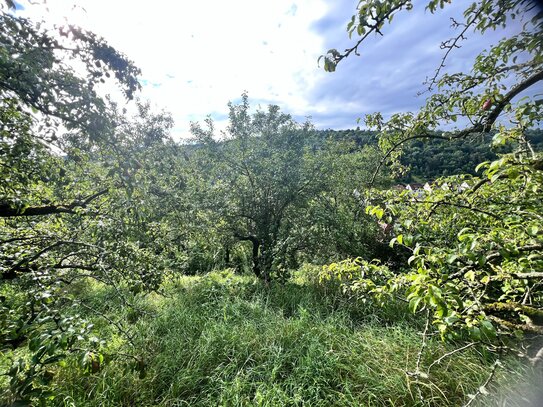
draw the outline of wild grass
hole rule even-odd
[[[226,272],[210,274],[204,277],[183,277],[169,283],[164,296],[152,296],[140,302],[146,311],[135,321],[137,354],[143,357],[147,365],[145,378],[115,362],[107,363],[100,372],[83,374],[78,370],[69,368],[58,375],[56,384],[58,395],[53,404],[80,406],[416,406],[420,405],[461,406],[486,378],[494,360],[471,348],[433,367],[427,378],[421,378],[419,384],[407,372],[415,371],[421,340],[421,321],[411,316],[400,302],[383,309],[360,303],[317,285],[299,275],[289,283],[265,285],[249,277],[236,276]],[[101,289],[85,293],[113,317],[125,311],[116,307],[115,294]],[[421,371],[426,371],[432,360],[451,349],[436,338],[431,338],[421,363]],[[121,351],[126,344],[112,331],[104,331],[110,336],[109,351]],[[512,360],[506,363],[509,369],[520,371],[520,365]],[[503,369],[496,374],[498,382],[506,377]]]

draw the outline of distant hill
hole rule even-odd
[[[413,182],[429,180],[444,176],[460,174],[474,174],[475,167],[482,162],[496,159],[500,153],[510,152],[515,146],[504,146],[489,148],[493,135],[485,134],[480,137],[469,139],[448,140],[432,139],[422,139],[409,142],[401,160],[402,164],[410,168],[409,172],[397,181],[402,182]],[[364,130],[354,129],[350,130],[322,130],[317,132],[317,138],[347,141],[354,141],[358,146],[371,145],[377,145],[377,138],[375,132]],[[537,151],[543,150],[543,129],[528,130],[528,138],[533,148]]]

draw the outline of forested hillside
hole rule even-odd
[[[405,174],[397,176],[398,182],[424,182],[434,180],[440,177],[463,174],[476,175],[476,166],[482,162],[495,160],[501,155],[514,151],[515,146],[511,144],[489,147],[495,134],[484,134],[468,141],[455,139],[448,140],[438,139],[416,140],[406,145],[400,161],[405,168]],[[378,146],[378,133],[366,130],[326,130],[318,132],[323,138],[346,141],[353,141],[358,146],[373,145]],[[539,129],[533,129],[526,132],[526,136],[535,150],[541,151],[543,147],[543,131]]]
[[[302,123],[276,104],[253,103],[247,92],[201,121],[190,122],[190,138],[175,138],[175,117],[141,96],[142,73],[133,61],[98,35],[70,24],[58,25],[23,17],[21,3],[0,1],[0,404],[10,406],[171,406],[175,405],[238,406],[380,406],[537,405],[543,383],[543,108],[543,10],[530,0],[478,1],[465,5],[461,21],[453,20],[454,37],[440,45],[444,55],[434,77],[429,71],[425,103],[415,112],[372,113],[361,119],[364,130],[320,130],[308,119]],[[347,27],[350,49],[330,49],[318,61],[329,75],[348,75],[341,69],[372,41],[388,35],[385,28],[396,24],[392,17],[422,6],[430,20],[451,6],[448,1],[364,0],[352,5],[354,14]],[[492,29],[508,35],[474,57],[470,68],[458,73],[446,70],[448,59],[468,38],[484,35]],[[521,20],[520,32],[505,30]]]

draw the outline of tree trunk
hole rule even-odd
[[[252,254],[253,268],[253,272],[258,278],[262,278],[262,273],[260,261],[260,247],[261,243],[259,239],[255,236],[251,235],[247,236],[241,236],[237,234],[235,236],[242,241],[250,241],[252,244]]]
[[[261,269],[262,267],[261,274],[261,278],[266,282],[268,282],[272,279],[270,274],[272,266],[272,262],[273,260],[271,254],[271,245],[263,244],[261,250],[260,263]]]
[[[253,260],[253,271],[256,276],[260,278],[261,276],[260,257],[259,255],[260,241],[256,238],[250,240],[253,244],[252,256]]]
[[[225,247],[225,255],[224,257],[225,267],[229,267],[230,265],[230,246],[228,243]]]

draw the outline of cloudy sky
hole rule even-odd
[[[209,114],[222,126],[225,122],[228,101],[237,101],[243,91],[248,91],[252,105],[264,107],[268,104],[276,104],[302,122],[309,115],[317,128],[343,129],[357,127],[357,118],[379,110],[386,116],[399,111],[414,110],[424,102],[424,96],[417,98],[417,93],[425,89],[423,83],[426,77],[432,75],[443,54],[438,45],[455,34],[450,25],[450,17],[459,17],[469,2],[460,0],[433,15],[425,11],[423,1],[415,1],[414,10],[396,15],[392,26],[383,29],[385,36],[372,38],[360,51],[361,57],[353,56],[342,62],[335,73],[326,73],[317,63],[318,57],[330,48],[344,49],[352,43],[346,32],[346,25],[355,10],[357,0],[203,0],[186,2],[179,0],[146,1],[136,0],[79,0],[74,10],[72,0],[48,0],[49,12],[44,18],[51,20],[65,20],[91,30],[102,36],[112,45],[123,52],[141,68],[142,97],[150,99],[154,105],[172,113],[176,123],[174,133],[179,139],[187,136],[190,121],[201,121]],[[447,64],[447,69],[454,71],[468,71],[474,56],[506,35],[505,31],[494,31],[481,36],[472,34],[461,49],[457,50]],[[35,17],[42,15],[38,7],[31,6],[20,12]],[[508,28],[508,32],[519,30],[520,25]]]

